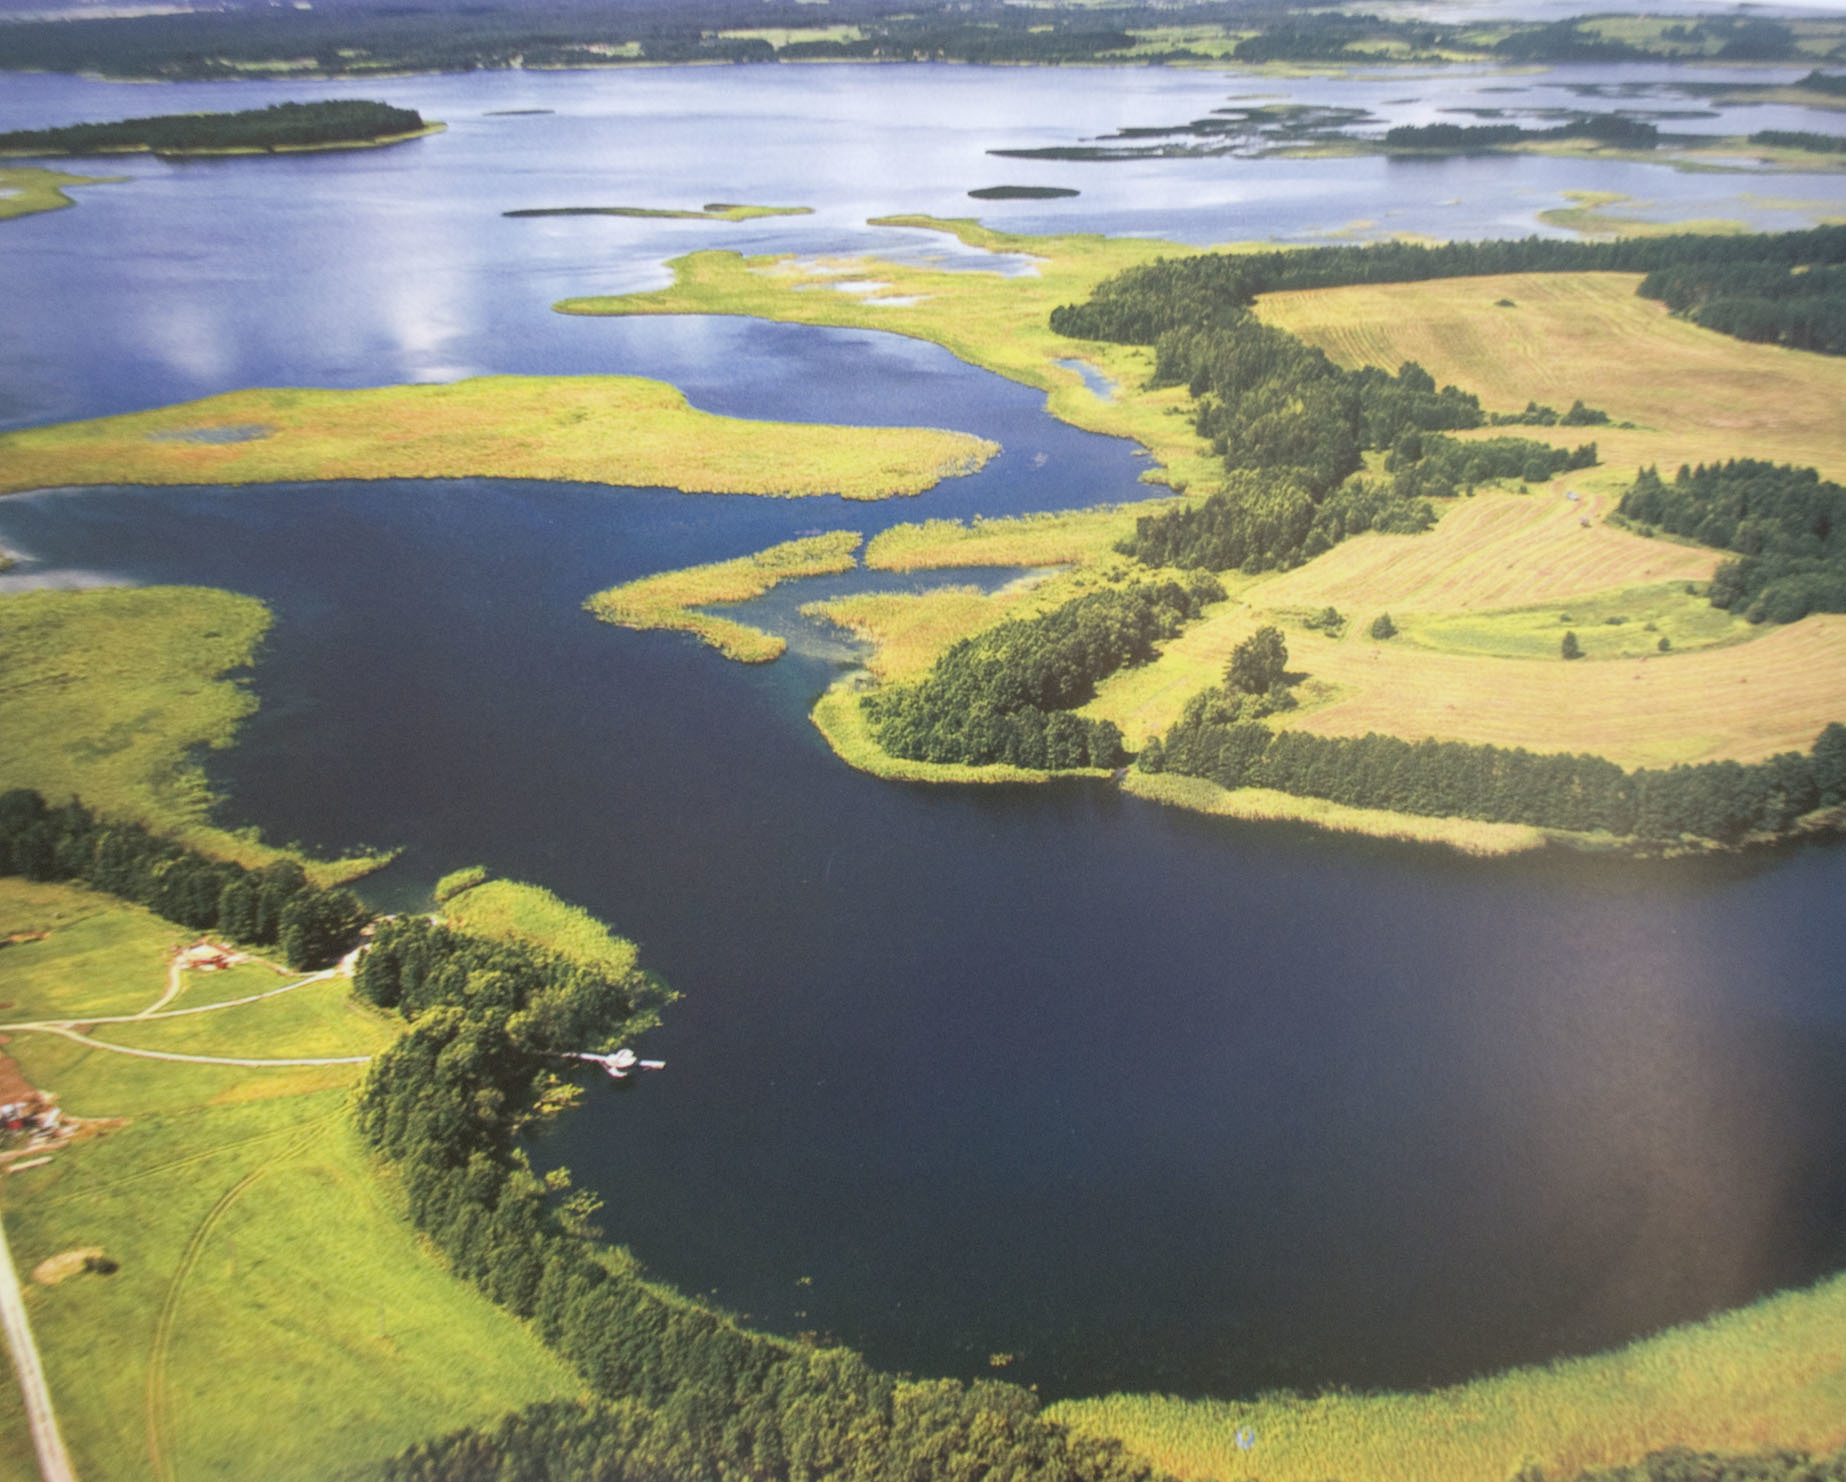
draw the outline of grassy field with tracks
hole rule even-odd
[[[0,435],[0,492],[89,484],[236,484],[341,479],[502,477],[569,481],[786,497],[835,494],[866,500],[921,493],[946,478],[975,471],[999,449],[965,433],[921,428],[868,428],[752,421],[696,411],[671,385],[620,376],[493,376],[440,385],[409,385],[360,390],[263,389],[235,392],[161,409]]]
[[[360,1065],[247,1067],[133,1059],[51,1034],[10,1031],[5,1050],[32,1084],[59,1094],[64,1112],[93,1124],[46,1164],[5,1176],[0,1202],[63,1431],[80,1476],[102,1482],[170,1482],[213,1475],[325,1482],[442,1428],[486,1420],[517,1404],[577,1394],[577,1381],[526,1329],[451,1276],[406,1223],[394,1188],[369,1166],[346,1122],[345,1101]],[[177,926],[77,886],[35,884],[0,878],[0,935],[48,933],[1,949],[8,1001],[0,1022],[140,1012],[164,997]],[[201,1055],[285,1058],[376,1053],[396,1031],[335,981],[316,982],[253,1005],[101,1028],[96,1037]],[[169,1009],[197,1007],[300,980],[255,963],[220,975],[187,974]],[[111,1270],[32,1273],[43,1262],[89,1250],[115,1264]],[[22,1435],[14,1392],[0,1413],[9,1434]]]

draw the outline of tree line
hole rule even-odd
[[[1197,572],[1182,581],[1169,580],[1087,593],[1035,618],[1009,620],[950,646],[922,681],[869,694],[862,703],[876,741],[889,754],[906,759],[972,764],[1003,763],[1035,769],[1115,766],[1123,757],[1121,731],[1110,721],[1089,721],[1070,712],[1091,698],[1097,681],[1125,666],[1152,658],[1157,641],[1172,637],[1208,603],[1225,597],[1219,582]]]
[[[1618,506],[1618,513],[1644,530],[1656,529],[1739,554],[1719,567],[1706,592],[1713,606],[1742,613],[1750,622],[1793,622],[1812,612],[1846,612],[1846,486],[1820,478],[1817,470],[1744,459],[1680,469],[1670,483],[1661,479],[1656,468],[1642,469]]]
[[[1846,354],[1846,266],[1834,263],[1807,266],[1787,263],[1718,262],[1675,265],[1650,272],[1637,290],[1642,296],[1657,299],[1704,327],[1747,341],[1776,343],[1826,354]]]
[[[197,932],[215,932],[243,945],[280,948],[290,967],[309,971],[330,965],[353,946],[370,916],[348,889],[314,889],[298,861],[284,859],[252,871],[234,862],[212,859],[136,824],[101,820],[78,800],[51,807],[35,790],[17,789],[0,794],[0,875],[16,874],[35,881],[77,881],[144,906]]]
[[[1808,269],[1846,262],[1846,225],[1783,233],[1728,236],[1685,234],[1588,242],[1531,237],[1517,240],[1463,241],[1432,245],[1396,242],[1283,250],[1246,254],[1206,253],[1184,258],[1164,258],[1124,270],[1099,284],[1086,302],[1054,308],[1050,323],[1055,332],[1077,338],[1151,345],[1170,330],[1203,328],[1235,320],[1262,292],[1417,281],[1520,272],[1616,271],[1649,273],[1673,267],[1749,263]]]
[[[1382,140],[1387,148],[1458,152],[1495,149],[1522,143],[1581,139],[1633,149],[1652,149],[1658,144],[1659,134],[1656,125],[1620,114],[1583,114],[1549,129],[1528,129],[1516,124],[1490,125],[1460,125],[1442,122],[1425,125],[1398,125],[1387,130]]]
[[[1226,788],[1259,787],[1366,808],[1670,841],[1686,835],[1731,844],[1755,834],[1784,834],[1806,814],[1846,803],[1846,726],[1833,722],[1822,732],[1809,754],[1782,753],[1754,766],[1728,761],[1629,771],[1604,758],[1427,739],[1415,743],[1375,733],[1356,738],[1319,736],[1296,730],[1275,731],[1244,716],[1241,698],[1225,689],[1196,696],[1164,738],[1149,742],[1137,762],[1143,770],[1203,777]]]
[[[903,1380],[878,1372],[855,1353],[759,1334],[648,1279],[632,1259],[599,1243],[594,1194],[572,1190],[562,1169],[542,1178],[531,1167],[518,1138],[566,1101],[562,1053],[616,1045],[648,1027],[663,991],[641,973],[611,981],[529,945],[485,940],[419,918],[382,922],[354,980],[357,992],[407,1019],[405,1033],[370,1066],[355,1103],[356,1124],[368,1145],[398,1167],[413,1222],[441,1249],[456,1274],[525,1321],[582,1375],[594,1396],[588,1403],[550,1403],[414,1446],[379,1467],[380,1482],[472,1482],[483,1477],[580,1482],[726,1482],[730,1479],[1032,1477],[1058,1482],[1153,1482],[1154,1474],[1113,1444],[1079,1440],[1041,1418],[1029,1393],[1004,1384]]]
[[[112,151],[147,149],[155,152],[230,149],[269,149],[365,142],[419,131],[426,126],[419,112],[374,101],[336,100],[305,103],[285,102],[258,109],[233,112],[166,115],[0,134],[0,152],[80,155]]]

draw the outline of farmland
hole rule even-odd
[[[99,1250],[114,1269],[75,1273],[53,1285],[27,1280],[27,1302],[67,1443],[80,1476],[160,1479],[215,1475],[315,1479],[342,1474],[442,1426],[489,1418],[513,1403],[575,1394],[574,1380],[528,1331],[451,1277],[404,1221],[396,1188],[373,1170],[346,1123],[345,1100],[359,1065],[236,1066],[155,1061],[112,1054],[52,1034],[11,1032],[6,1049],[31,1084],[59,1093],[63,1110],[90,1126],[45,1164],[6,1178],[4,1215],[21,1274],[68,1250]],[[141,1011],[164,996],[177,927],[80,887],[0,880],[0,933],[48,934],[7,948],[8,1022]],[[336,980],[312,983],[259,1004],[111,1027],[109,1038],[189,1054],[290,1058],[375,1053],[394,1031]],[[257,962],[220,975],[185,974],[173,1008],[194,1008],[295,981]]]
[[[1846,477],[1846,448],[1840,436],[1838,408],[1846,402],[1846,361],[1773,346],[1742,343],[1673,317],[1661,303],[1636,297],[1637,274],[1518,274],[1270,294],[1258,301],[1262,318],[1321,348],[1341,365],[1394,367],[1413,358],[1437,379],[1476,393],[1490,410],[1515,411],[1531,400],[1563,407],[1579,398],[1636,427],[1595,429],[1604,465],[1626,476],[1642,463],[1675,467],[1742,456],[1818,467],[1826,477]],[[1582,441],[1581,430],[1533,428],[1521,433],[1555,442]]]

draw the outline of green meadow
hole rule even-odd
[[[1716,608],[1682,582],[1665,582],[1612,590],[1562,602],[1497,611],[1393,615],[1401,638],[1422,648],[1513,658],[1551,659],[1558,656],[1564,631],[1574,632],[1586,658],[1639,658],[1741,642],[1757,635],[1758,630],[1727,610]]]
[[[259,1477],[318,1482],[350,1476],[381,1456],[443,1428],[487,1420],[518,1404],[576,1395],[577,1381],[527,1329],[453,1278],[409,1226],[394,1185],[367,1162],[349,1129],[344,1101],[362,1066],[242,1067],[133,1059],[48,1034],[12,1032],[4,1049],[33,1084],[58,1093],[65,1112],[91,1124],[46,1165],[6,1176],[0,1202],[62,1428],[79,1475],[114,1482]],[[49,932],[48,937],[0,948],[9,1004],[0,1020],[137,1012],[162,997],[178,927],[92,891],[0,878],[0,934]],[[391,1021],[356,1004],[342,981],[316,984],[259,1004],[105,1029],[107,1036],[185,1053],[274,1057],[374,1053],[395,1033]],[[89,1250],[115,1266],[37,1280],[32,1271],[54,1257]],[[191,974],[172,1008],[217,1001],[232,985],[220,977]],[[236,987],[295,981],[252,965]],[[8,1395],[0,1424],[17,1417],[17,1395]]]

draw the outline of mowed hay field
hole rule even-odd
[[[1449,504],[1434,529],[1418,536],[1367,534],[1348,540],[1318,558],[1251,591],[1251,599],[1270,607],[1334,605],[1350,615],[1358,610],[1482,611],[1560,601],[1609,589],[1673,580],[1705,582],[1723,558],[1718,552],[1645,537],[1602,523],[1619,502],[1612,494],[1584,491],[1576,502],[1550,491],[1531,494],[1485,493]]]
[[[1517,274],[1279,293],[1259,299],[1260,317],[1320,347],[1343,366],[1371,364],[1394,370],[1405,360],[1416,360],[1439,381],[1476,393],[1489,410],[1515,411],[1533,399],[1563,411],[1577,398],[1637,428],[1507,429],[1556,443],[1597,440],[1605,463],[1617,468],[1656,461],[1666,468],[1744,456],[1818,467],[1828,478],[1846,478],[1846,437],[1842,437],[1842,408],[1846,408],[1846,360],[1732,339],[1671,316],[1662,304],[1636,296],[1639,274]]]

